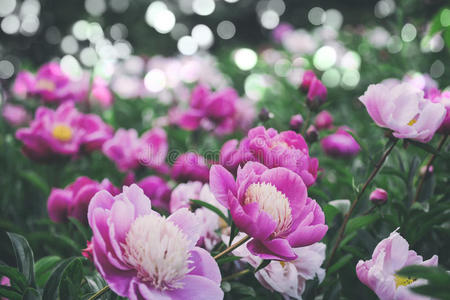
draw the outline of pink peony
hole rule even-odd
[[[173,165],[171,172],[171,177],[175,180],[181,182],[194,181],[209,182],[209,167],[204,157],[198,154],[192,152],[188,152],[180,155],[176,160]]]
[[[293,115],[290,120],[290,129],[296,132],[298,132],[301,128],[302,127],[304,122],[303,117],[299,114],[295,114],[297,115]]]
[[[317,176],[318,160],[309,156],[308,146],[302,136],[292,131],[286,131],[279,133],[274,129],[270,128],[266,130],[263,126],[259,126],[252,129],[248,132],[248,136],[241,141],[238,148],[238,140],[231,140],[225,143],[222,148],[220,154],[220,163],[230,171],[235,172],[238,166],[244,164],[248,161],[258,161],[270,168],[279,167],[284,167],[291,170],[300,175],[307,186],[313,185]]]
[[[251,253],[264,259],[293,260],[298,257],[293,248],[307,246],[319,241],[323,238],[328,228],[325,224],[324,214],[317,202],[307,197],[307,189],[301,177],[297,174],[285,168],[276,168],[270,169],[258,162],[247,162],[243,168],[238,168],[236,181],[233,175],[220,165],[212,165],[210,173],[210,184],[212,192],[218,201],[224,206],[230,210],[233,220],[238,228],[253,238],[248,244],[247,247]]]
[[[10,104],[5,104],[2,109],[2,115],[5,120],[12,126],[17,127],[27,124],[30,120],[30,116],[26,110],[23,106]]]
[[[328,111],[324,110],[317,114],[317,115],[314,122],[315,127],[319,130],[327,129],[331,129],[333,126],[333,118],[331,114]]]
[[[113,104],[114,100],[112,92],[110,91],[108,87],[107,82],[100,77],[96,77],[93,81],[90,97],[90,101],[101,106],[103,108],[107,108],[111,106]]]
[[[140,180],[137,184],[144,192],[144,193],[148,198],[152,199],[153,206],[157,208],[162,209],[169,212],[169,207],[171,191],[167,183],[161,178],[157,176],[149,176]]]
[[[322,243],[316,243],[309,246],[293,249],[298,256],[295,260],[289,261],[272,261],[264,268],[255,273],[256,279],[267,289],[278,292],[286,299],[302,299],[301,295],[305,291],[306,281],[317,277],[321,283],[325,276],[325,271],[321,266],[325,258],[326,245]],[[241,260],[249,264],[256,269],[262,262],[261,258],[253,255],[244,247],[239,247],[233,251],[233,255],[242,257]],[[228,244],[229,236],[223,236],[224,243]],[[234,239],[239,240],[245,236],[241,233]]]
[[[36,112],[35,118],[31,123],[29,128],[24,128],[17,130],[16,137],[23,142],[23,150],[26,155],[33,159],[39,160],[52,158],[56,154],[76,157],[82,148],[89,151],[99,149],[104,142],[112,136],[112,128],[104,123],[99,116],[91,114],[83,114],[77,111],[72,103],[65,103],[58,107],[55,111],[44,107],[39,107]]]
[[[155,128],[144,133],[140,139],[136,130],[132,129],[126,130],[121,128],[117,130],[113,138],[104,143],[102,150],[105,155],[116,163],[117,167],[120,171],[125,172],[136,168],[142,165],[161,171],[165,170],[165,160],[168,150],[167,136],[164,130],[159,128]]]
[[[427,282],[423,279],[414,279],[406,278],[396,275],[396,272],[406,266],[412,265],[437,266],[439,258],[435,255],[428,260],[424,261],[423,258],[414,251],[409,249],[409,244],[398,232],[394,231],[389,237],[381,241],[376,247],[370,260],[364,261],[360,260],[356,267],[356,272],[359,280],[375,292],[381,300],[425,300],[430,298],[418,295],[410,291],[409,287],[421,285]]]
[[[212,131],[218,135],[223,135],[228,134],[239,128],[244,129],[248,126],[249,118],[254,118],[254,111],[252,106],[240,99],[238,94],[234,89],[230,88],[223,89],[213,93],[207,86],[200,84],[193,89],[188,109],[184,112],[178,108],[174,108],[168,113],[172,123],[176,124],[182,128],[188,130],[195,130],[201,127],[205,130]]]
[[[92,199],[88,212],[89,224],[93,231],[93,256],[95,266],[113,291],[123,297],[127,297],[132,300],[139,299],[165,300],[200,299],[208,300],[223,299],[224,294],[220,287],[221,275],[217,264],[207,251],[195,246],[200,235],[199,225],[194,215],[186,209],[180,209],[167,218],[161,216],[151,208],[151,202],[136,184],[129,187],[123,187],[123,193],[114,197],[106,191],[100,191]]]
[[[376,205],[380,205],[385,204],[388,199],[388,194],[385,190],[380,188],[376,188],[370,195],[369,198],[372,203]]]
[[[450,91],[445,91],[441,93],[436,97],[432,100],[432,102],[436,103],[440,103],[445,106],[446,112],[446,113],[443,121],[441,125],[438,129],[437,132],[443,134],[450,134]]]
[[[383,84],[370,85],[364,95],[358,98],[365,106],[369,114],[378,126],[392,130],[394,136],[401,139],[405,138],[419,141],[425,143],[431,140],[434,134],[443,122],[446,112],[444,107],[440,104],[432,102],[424,98],[424,93],[407,82],[389,87]]]
[[[215,198],[211,192],[208,184],[204,184],[198,181],[196,181],[180,184],[173,190],[170,201],[170,211],[172,213],[181,208],[190,208],[190,200],[199,200],[213,205],[221,210],[226,215],[227,211]],[[195,210],[194,213],[199,222],[201,229],[200,239],[197,244],[205,248],[206,250],[211,251],[220,240],[220,236],[215,232],[220,228],[226,226],[225,221],[220,218],[216,213],[204,207],[200,207]]]
[[[18,97],[24,99],[30,96],[34,93],[35,89],[36,82],[35,81],[35,76],[31,73],[27,71],[20,71],[17,75],[17,76],[14,82],[12,89],[13,94]]]
[[[347,127],[341,127],[334,133],[326,137],[321,140],[321,145],[324,152],[328,155],[332,157],[341,158],[350,158],[358,154],[361,148],[357,142],[353,137],[353,136],[346,131]]]
[[[113,194],[117,194],[119,192],[117,188],[111,184],[109,180],[105,179],[100,183],[89,178],[83,176],[78,178],[70,185],[63,189],[53,188],[49,196],[47,204],[48,215],[52,221],[59,223],[68,221],[68,217],[72,217],[77,219],[81,222],[87,224],[87,210],[92,197],[100,190],[106,190]]]

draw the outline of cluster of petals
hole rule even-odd
[[[319,241],[323,238],[328,228],[325,224],[324,212],[316,202],[307,196],[307,189],[301,177],[289,169],[279,167],[270,169],[257,162],[247,162],[243,168],[238,167],[236,180],[222,165],[212,165],[210,173],[210,184],[211,190],[217,200],[230,211],[233,220],[238,228],[252,238],[247,245],[248,250],[253,254],[265,259],[286,260],[293,260],[298,257],[293,248],[307,246]]]
[[[23,142],[23,150],[26,155],[33,159],[41,160],[50,158],[54,155],[77,156],[81,150],[91,151],[100,149],[105,141],[111,138],[113,130],[109,125],[105,124],[99,116],[94,114],[83,114],[76,109],[73,103],[69,102],[61,105],[55,110],[44,107],[39,107],[35,114],[35,118],[28,128],[22,128],[16,131],[16,137]]]
[[[172,191],[170,202],[170,212],[173,213],[179,209],[184,208],[190,208],[191,204],[191,200],[199,200],[212,205],[221,210],[226,216],[227,212],[225,207],[219,203],[211,192],[209,185],[198,181],[193,181],[180,184]],[[211,251],[215,245],[219,242],[221,238],[217,233],[217,230],[228,225],[216,213],[205,207],[200,207],[195,210],[194,213],[199,222],[201,229],[200,238],[197,245],[205,248],[206,250]]]
[[[47,206],[48,214],[51,220],[58,223],[63,222],[67,222],[69,217],[77,218],[82,223],[87,224],[87,215],[88,207],[92,197],[100,190],[107,190],[113,195],[118,194],[119,190],[114,186],[111,183],[108,179],[105,179],[100,183],[87,177],[83,176],[76,179],[74,182],[63,189],[57,188],[52,189],[48,199]]]
[[[190,100],[188,109],[184,111],[179,108],[174,108],[168,113],[172,123],[176,124],[182,128],[188,130],[195,130],[201,127],[205,130],[213,132],[218,135],[222,135],[229,134],[240,128],[248,126],[254,117],[254,109],[248,102],[240,99],[238,94],[233,88],[227,88],[213,92],[205,85],[199,84],[193,89]]]
[[[195,181],[208,182],[209,180],[209,165],[207,161],[204,157],[199,154],[192,152],[188,152],[183,154],[179,155],[173,164],[171,171],[171,177],[175,180],[179,182]]]
[[[61,68],[59,63],[55,62],[50,62],[41,66],[38,70],[36,74],[26,71],[19,72],[12,87],[12,91],[15,96],[20,98],[37,97],[48,103],[61,103],[69,101],[74,102],[80,102],[88,99],[95,104],[99,104],[102,108],[109,107],[113,101],[113,96],[105,80],[99,77],[95,77],[90,84],[90,75],[87,71],[78,78],[74,79],[67,75]]]
[[[286,168],[300,175],[307,186],[313,185],[317,177],[318,165],[318,159],[309,157],[309,151],[308,146],[302,136],[293,131],[285,131],[278,133],[274,128],[265,129],[262,125],[249,130],[247,137],[243,139],[240,143],[235,139],[227,141],[223,146],[220,152],[220,163],[230,171],[235,172],[239,165],[242,165],[249,161],[257,161],[263,164],[269,168],[280,167]]]
[[[21,126],[27,124],[30,120],[31,118],[27,111],[23,106],[6,103],[2,108],[2,117],[12,126],[16,127]]]
[[[423,258],[414,251],[409,249],[409,244],[397,231],[393,231],[388,238],[386,238],[379,243],[373,251],[372,258],[366,261],[360,260],[356,267],[356,272],[359,280],[375,292],[376,295],[382,300],[426,300],[431,298],[418,295],[409,290],[410,287],[422,285],[426,283],[426,279],[420,279],[401,277],[395,273],[403,268],[410,265],[437,266],[439,258],[435,255],[429,259],[424,261]]]
[[[160,128],[154,128],[146,132],[140,137],[135,129],[129,129],[127,130],[122,128],[117,130],[112,138],[105,142],[102,148],[103,153],[110,159],[115,162],[118,169],[123,172],[138,168],[140,166],[146,166],[157,170],[161,172],[167,172],[167,168],[165,161],[168,150],[168,145],[166,132]]]
[[[358,154],[361,148],[357,141],[353,137],[352,135],[347,132],[348,128],[344,127],[340,127],[336,132],[327,136],[321,140],[321,146],[324,152],[328,155],[332,157],[341,158],[350,158]]]
[[[410,139],[425,143],[431,140],[435,133],[441,125],[446,115],[446,108],[440,103],[435,103],[425,98],[423,90],[416,87],[409,83],[382,83],[370,85],[364,95],[358,98],[365,106],[369,114],[378,126],[392,130],[395,137],[402,139]]]
[[[260,282],[260,284],[269,290],[278,292],[286,299],[302,299],[302,295],[305,290],[307,280],[312,280],[316,277],[321,283],[325,276],[325,271],[321,266],[325,259],[326,244],[318,242],[311,245],[294,249],[294,251],[297,255],[297,259],[290,261],[272,261],[265,267],[254,274],[256,279]],[[246,247],[242,246],[232,251],[233,255],[241,257],[241,261],[248,263],[255,269],[264,261],[259,257],[251,254]],[[229,240],[229,236],[222,235],[222,239],[227,244]],[[236,240],[242,239],[244,235],[242,233],[235,237]]]
[[[206,250],[196,247],[200,234],[200,226],[194,214],[185,209],[179,209],[167,218],[160,215],[152,209],[150,200],[136,184],[128,187],[124,185],[122,193],[114,197],[106,191],[100,191],[93,198],[89,206],[88,215],[89,224],[93,231],[92,246],[93,261],[97,269],[114,292],[123,297],[127,297],[132,300],[139,299],[165,300],[200,299],[208,300],[223,299],[223,292],[220,288],[221,276],[217,263]]]

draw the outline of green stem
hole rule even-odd
[[[307,114],[303,125],[302,128],[301,135],[304,136],[305,136],[306,131],[310,121],[311,117],[311,111],[308,107],[307,112]]]
[[[228,281],[235,278],[239,277],[246,274],[250,272],[250,270],[249,269],[245,269],[241,271],[230,275],[223,278],[222,277],[222,281]]]
[[[419,198],[422,188],[426,178],[427,178],[429,173],[429,169],[435,159],[437,155],[436,153],[433,153],[428,162],[426,165],[426,169],[424,174],[425,175],[421,176],[415,196],[411,204],[411,205],[415,203]],[[439,144],[436,150],[438,152],[440,151],[444,144],[448,136],[449,135],[443,135]]]
[[[345,216],[342,224],[339,231],[337,240],[331,252],[327,265],[327,269],[329,268],[344,236],[346,226],[356,205],[361,198],[367,188],[371,182],[377,174],[381,168],[386,159],[393,149],[397,143],[399,139],[395,139],[390,147],[385,151],[380,159],[376,164],[374,169],[369,176],[359,193],[358,193],[349,210]]]
[[[104,287],[88,299],[89,300],[95,300],[99,298],[104,294],[110,290],[110,288],[108,285]]]
[[[214,257],[215,261],[216,260],[227,254],[240,246],[246,242],[251,238],[250,236],[246,236],[239,241],[233,244],[215,256]]]

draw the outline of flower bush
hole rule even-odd
[[[0,35],[2,39],[0,66],[0,134],[1,198],[0,299],[146,299],[373,299],[392,300],[415,299],[448,299],[450,292],[449,193],[448,184],[450,89],[449,85],[450,9],[440,1],[380,1],[376,3],[343,1],[334,6],[283,1],[118,1],[7,1],[0,5]]]

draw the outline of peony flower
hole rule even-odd
[[[422,285],[427,281],[423,279],[407,278],[396,275],[396,272],[406,266],[412,265],[437,266],[439,258],[435,255],[428,260],[424,261],[423,258],[414,251],[409,249],[409,244],[398,232],[394,231],[389,237],[381,241],[376,247],[370,260],[364,261],[360,260],[356,267],[356,272],[359,280],[375,292],[376,295],[382,300],[425,300],[430,298],[418,295],[410,291],[409,287]]]
[[[167,218],[161,216],[151,208],[151,202],[136,184],[129,187],[123,186],[123,193],[114,197],[106,191],[100,191],[92,199],[88,212],[89,224],[93,231],[93,253],[94,263],[97,269],[114,292],[123,297],[127,297],[132,300],[139,299],[161,300],[166,299],[202,299],[206,300],[223,299],[224,294],[220,287],[221,277],[218,265],[207,251],[195,246],[199,237],[199,225],[194,215],[186,209],[180,209]]]
[[[11,286],[11,282],[9,278],[6,276],[2,276],[0,281],[0,285],[3,286],[9,287]],[[3,300],[9,300],[8,298],[2,297],[0,299]]]
[[[313,80],[313,79],[317,78],[315,74],[312,70],[306,70],[303,74],[301,86],[301,89],[306,92],[308,91]]]
[[[31,123],[29,128],[24,128],[17,130],[16,137],[23,142],[23,150],[26,155],[33,159],[39,160],[50,158],[55,155],[77,156],[82,146],[86,150],[91,151],[100,148],[103,143],[112,136],[112,128],[104,123],[98,116],[90,114],[83,114],[77,111],[72,103],[66,103],[59,106],[55,111],[44,107],[39,107],[36,112],[35,118]]]
[[[14,95],[22,99],[24,99],[30,96],[34,93],[35,89],[35,76],[31,73],[27,71],[20,71],[17,75],[12,88],[12,91]]]
[[[426,100],[422,91],[407,83],[402,83],[389,88],[383,84],[370,85],[364,95],[358,98],[365,106],[369,114],[378,126],[392,130],[394,136],[401,139],[405,138],[419,141],[425,143],[431,140],[434,134],[441,124],[445,116],[445,109],[443,105]]]
[[[201,127],[205,130],[212,131],[218,135],[223,135],[231,133],[236,129],[242,126],[248,126],[249,117],[254,118],[254,112],[253,108],[249,103],[239,99],[239,96],[235,90],[231,88],[223,89],[213,93],[207,86],[200,84],[193,89],[188,109],[185,112],[177,108],[172,109],[169,113],[169,117],[172,123],[176,124],[182,128],[188,130],[195,130]]]
[[[157,176],[148,176],[137,182],[137,185],[143,190],[145,195],[152,200],[153,206],[157,208],[162,209],[169,212],[169,206],[170,200],[171,190],[167,183],[161,178]]]
[[[388,199],[388,195],[386,191],[385,190],[380,188],[376,188],[370,195],[369,198],[372,203],[376,205],[380,205],[385,204]]]
[[[159,128],[155,128],[144,133],[140,139],[136,130],[132,129],[126,130],[121,128],[117,130],[113,138],[104,143],[102,150],[105,155],[116,163],[118,169],[123,172],[131,170],[143,165],[161,171],[165,171],[165,160],[168,150],[167,137],[165,131]]]
[[[350,158],[358,154],[360,150],[360,147],[356,140],[353,137],[353,136],[346,131],[346,127],[341,127],[334,133],[326,137],[321,140],[321,145],[323,150],[327,155],[338,158]]]
[[[12,126],[17,127],[28,123],[30,119],[30,116],[26,110],[23,106],[10,104],[5,104],[3,107],[2,111],[2,115],[5,120]]]
[[[59,223],[68,221],[68,217],[72,217],[77,219],[81,222],[87,224],[87,210],[92,197],[100,190],[106,190],[113,194],[117,194],[119,192],[117,188],[111,184],[109,180],[105,179],[100,183],[84,176],[78,178],[70,185],[63,189],[53,188],[49,196],[47,204],[48,215],[52,221]]]
[[[295,172],[300,175],[307,186],[313,185],[317,176],[318,160],[310,157],[308,147],[302,136],[292,131],[286,131],[279,133],[274,129],[270,128],[266,130],[263,126],[259,126],[252,129],[248,132],[248,136],[241,141],[237,149],[238,140],[230,140],[223,145],[220,155],[220,163],[234,173],[238,166],[248,161],[258,161],[270,168],[279,167],[285,167]]]
[[[90,97],[90,101],[100,105],[103,108],[107,108],[111,106],[113,104],[114,100],[112,92],[110,91],[108,87],[107,82],[100,77],[95,77],[92,85]]]
[[[239,229],[249,235],[253,239],[246,245],[251,253],[264,259],[293,260],[298,257],[293,248],[307,246],[319,241],[323,238],[328,228],[325,224],[324,214],[317,202],[307,197],[307,189],[301,177],[297,174],[285,168],[276,168],[270,169],[258,162],[247,162],[243,168],[238,168],[236,181],[225,168],[220,165],[212,165],[210,173],[210,182],[211,190],[217,200],[230,211],[234,222]]]
[[[67,88],[70,83],[70,78],[64,73],[60,67],[59,63],[53,62],[42,65],[35,76],[35,87],[34,92],[40,96],[44,101],[53,102],[58,102],[62,100],[66,100],[68,96],[67,92],[68,92]]]
[[[190,200],[199,200],[213,205],[221,210],[226,215],[227,211],[215,198],[211,192],[208,184],[204,184],[198,181],[195,181],[182,184],[180,184],[173,190],[170,201],[170,212],[173,213],[179,209],[184,208],[190,208]],[[201,229],[200,238],[197,244],[198,245],[203,247],[210,252],[220,240],[220,236],[215,232],[222,227],[227,226],[225,222],[214,212],[204,207],[200,207],[195,210],[194,213],[200,225]]]
[[[294,29],[292,25],[288,23],[280,23],[277,27],[273,29],[272,34],[273,39],[278,43],[280,43],[285,35],[293,31]]]
[[[171,177],[175,180],[181,182],[194,181],[209,182],[209,167],[204,157],[198,154],[192,152],[188,152],[180,155],[176,160],[173,165],[171,172]]]
[[[431,100],[432,102],[436,103],[440,103],[445,106],[446,112],[444,119],[442,123],[438,129],[437,132],[443,134],[450,134],[450,91],[444,91],[438,96]]]
[[[294,260],[290,261],[271,261],[267,266],[255,273],[256,279],[267,289],[278,292],[287,300],[292,298],[297,299],[302,299],[301,295],[305,292],[306,281],[314,279],[316,275],[321,283],[325,276],[325,271],[321,266],[325,258],[326,245],[322,243],[315,243],[311,245],[294,249],[298,257]],[[256,269],[262,262],[261,258],[253,255],[244,247],[239,247],[232,252],[234,255],[242,257],[241,260],[249,264]],[[229,236],[221,236],[225,244],[228,244]],[[241,233],[234,239],[239,240],[245,236]]]
[[[314,122],[315,127],[319,130],[327,129],[331,129],[333,126],[333,118],[331,114],[328,111],[324,110],[317,114],[317,115]]]

